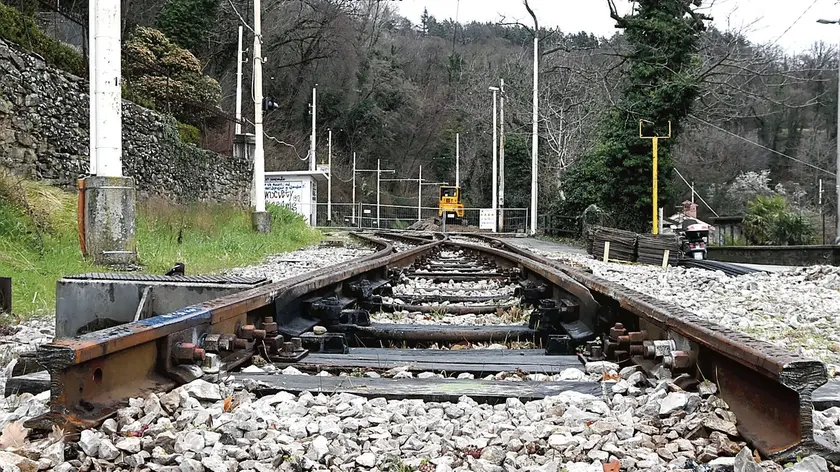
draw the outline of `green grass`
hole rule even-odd
[[[177,262],[185,262],[187,275],[216,273],[223,269],[255,263],[272,254],[293,250],[318,241],[321,236],[318,231],[308,227],[300,217],[283,208],[268,206],[273,220],[271,233],[262,235],[251,231],[249,211],[233,205],[206,203],[177,205],[161,200],[138,202],[136,227],[139,262],[144,273],[162,274]],[[13,309],[17,319],[54,314],[56,280],[66,275],[95,271],[107,271],[107,268],[95,266],[82,257],[79,247],[76,218],[77,195],[54,188],[15,178],[0,172],[0,275],[13,277]]]

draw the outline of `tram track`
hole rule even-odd
[[[279,365],[328,366],[334,369],[386,369],[413,364],[415,369],[479,375],[516,366],[535,373],[556,373],[560,367],[609,360],[621,366],[638,365],[651,375],[677,379],[689,390],[702,377],[720,384],[721,395],[738,417],[739,432],[767,457],[784,458],[819,449],[812,437],[810,393],[826,381],[825,366],[704,321],[686,311],[564,265],[542,259],[503,240],[482,237],[481,245],[436,234],[429,238],[381,233],[354,235],[380,249],[376,253],[352,261],[145,320],[56,341],[38,349],[38,361],[47,368],[50,378],[50,413],[29,421],[27,427],[48,428],[55,423],[78,428],[90,427],[110,416],[129,398],[168,390],[198,378],[211,378],[220,372],[235,372],[258,357]],[[466,394],[490,401],[516,396],[530,400],[572,389],[600,392],[600,387],[554,381],[508,389],[489,380],[447,379],[364,379],[352,384],[318,378],[319,386],[331,391],[405,398],[450,399]],[[530,308],[518,322],[490,325],[376,323],[378,313],[395,309],[433,313],[452,312],[479,315],[488,305],[504,310],[491,295],[465,294],[464,284],[491,283],[512,290],[521,305]],[[457,343],[505,342],[513,339],[535,341],[546,349],[501,355],[450,349]],[[263,384],[266,390],[312,391],[315,379],[250,373],[244,377]],[[449,350],[383,349],[370,346],[397,345],[420,348],[444,344]],[[400,288],[420,279],[430,290],[400,293]],[[406,245],[395,253],[394,238]],[[394,299],[412,302],[400,305]]]

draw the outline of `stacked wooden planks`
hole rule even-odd
[[[605,248],[605,243],[609,241],[609,260],[632,262],[636,261],[637,254],[636,247],[638,234],[632,232],[611,228],[596,226],[594,230],[592,253],[598,260],[603,260]]]
[[[637,251],[637,262],[654,265],[662,265],[665,252],[668,251],[667,264],[673,266],[678,265],[680,244],[678,235],[672,234],[666,235],[638,234]]]

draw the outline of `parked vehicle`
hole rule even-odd
[[[681,251],[686,258],[701,260],[706,259],[708,239],[710,231],[710,226],[706,224],[693,219],[684,219],[679,232],[681,239]]]

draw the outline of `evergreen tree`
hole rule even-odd
[[[652,140],[639,138],[639,119],[655,123],[644,130],[646,134],[666,134],[668,120],[672,123],[672,139],[659,141],[659,168],[660,206],[667,202],[672,171],[671,149],[680,133],[682,124],[698,94],[700,82],[696,69],[699,38],[708,18],[696,11],[701,0],[637,0],[635,11],[625,16],[619,16],[612,0],[610,0],[611,14],[623,31],[629,50],[625,57],[628,64],[622,83],[622,96],[603,121],[597,145],[571,168],[562,185],[568,198],[561,208],[567,215],[578,215],[592,203],[611,213],[618,227],[639,231],[649,231],[652,217]]]

